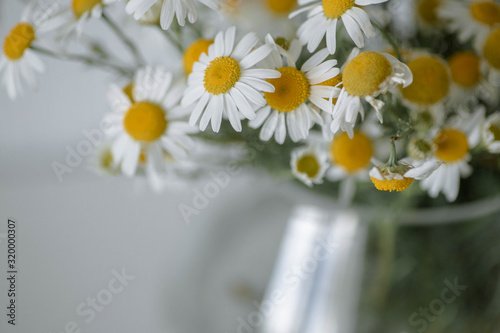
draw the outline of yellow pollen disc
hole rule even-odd
[[[494,25],[500,23],[500,6],[492,1],[479,1],[471,4],[470,9],[471,15],[478,21],[487,25],[493,26]]]
[[[290,12],[296,4],[298,0],[265,0],[269,8],[274,12],[280,14],[285,14]]]
[[[213,44],[213,40],[199,39],[188,47],[185,51],[183,57],[183,64],[186,75],[189,75],[192,71],[193,64],[198,61],[202,53],[208,54],[208,49],[211,44]]]
[[[352,8],[355,4],[355,0],[322,0],[323,5],[323,9],[325,16],[332,19],[339,18],[347,11]]]
[[[454,162],[459,160],[463,158],[469,151],[469,147],[466,135],[462,132],[458,130],[454,129],[444,129],[438,134],[434,140],[437,148],[436,152],[436,156],[446,162]]]
[[[412,178],[405,178],[401,180],[396,179],[388,180],[381,180],[371,177],[370,178],[377,189],[381,191],[390,191],[388,192],[397,191],[404,191],[410,186],[414,179]]]
[[[472,87],[479,83],[481,74],[480,73],[480,59],[474,52],[468,51],[460,51],[451,56],[448,60],[448,63],[450,68],[452,80],[459,85],[468,88]]]
[[[106,170],[110,169],[113,165],[114,160],[111,149],[106,149],[106,150],[102,155],[100,161],[100,167]]]
[[[320,169],[320,165],[315,156],[311,155],[303,155],[297,162],[297,168],[298,172],[306,174],[309,178],[313,178],[318,174]]]
[[[330,79],[319,84],[320,85],[328,86],[332,87],[336,87],[340,89],[344,86],[341,83],[340,85],[338,84],[342,82],[342,74],[339,73],[337,76]],[[332,100],[332,104],[335,105],[338,99],[339,98],[333,98]]]
[[[330,146],[330,151],[333,162],[343,167],[349,172],[355,172],[367,166],[370,162],[370,160],[373,155],[373,147],[369,138],[364,134],[355,130],[352,140],[346,133],[343,133],[334,138]]]
[[[157,140],[165,131],[167,125],[167,121],[165,118],[165,114],[162,108],[154,104],[147,102],[140,102],[132,105],[125,115],[123,122],[125,131],[134,139],[138,141],[149,142]]]
[[[353,96],[365,97],[371,95],[377,91],[379,87],[392,73],[392,67],[389,61],[381,54],[374,52],[363,52],[350,61],[345,67],[343,75],[343,84],[346,91]]]
[[[500,28],[496,28],[488,37],[483,49],[484,58],[486,59],[491,66],[500,71]]]
[[[492,123],[488,129],[488,131],[492,133],[494,138],[494,141],[500,141],[500,127],[497,125],[493,124]]]
[[[124,93],[128,96],[131,102],[134,103],[133,92],[133,82],[131,82],[128,84],[122,89]]]
[[[281,112],[289,112],[295,110],[298,106],[306,101],[310,94],[310,84],[304,73],[292,67],[285,67],[277,69],[281,74],[280,78],[266,80],[275,87],[275,92],[271,93],[265,92],[264,95],[268,103],[272,108]]]
[[[101,1],[103,0],[73,0],[72,3],[72,8],[74,15],[78,18],[79,18],[84,14],[87,12],[91,11],[95,6],[103,2]]]
[[[450,80],[448,70],[443,62],[436,58],[431,56],[425,56],[411,61],[407,64],[413,74],[413,81],[411,85],[405,88],[401,88],[402,93],[405,98],[411,102],[418,105],[432,105],[442,100],[448,93],[450,84]]]
[[[236,60],[230,57],[218,57],[211,61],[205,71],[204,82],[204,86],[207,92],[217,95],[228,92],[235,84],[239,80],[241,72],[240,66]]]
[[[11,29],[9,33],[5,38],[4,42],[3,49],[5,55],[9,60],[14,61],[20,59],[23,55],[26,49],[30,47],[31,43],[35,40],[35,31],[33,27],[28,23],[18,23],[15,27]]]
[[[418,13],[421,18],[427,23],[432,24],[434,24],[438,22],[438,18],[436,10],[439,6],[440,0],[421,0],[418,5]]]

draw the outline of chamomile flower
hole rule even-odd
[[[391,140],[391,154],[387,163],[378,165],[372,168],[369,173],[370,179],[378,190],[391,192],[394,191],[400,192],[405,190],[412,184],[415,179],[424,181],[434,173],[438,169],[440,165],[439,161],[430,160],[417,166],[416,167],[404,160],[397,161],[396,156],[396,150],[394,140]]]
[[[5,37],[3,44],[2,53],[0,57],[0,73],[3,72],[2,79],[7,91],[8,96],[13,100],[20,96],[24,96],[24,85],[28,85],[31,88],[35,88],[37,84],[37,79],[36,75],[45,71],[45,65],[32,48],[32,43],[36,41],[39,30],[44,23],[35,19],[37,16],[37,11],[33,5],[28,5],[23,11],[20,22],[13,27]]]
[[[413,75],[413,82],[409,85],[400,88],[400,90],[404,103],[412,109],[425,110],[440,108],[449,94],[451,81],[449,69],[445,61],[435,56],[427,54],[418,54],[406,64]]]
[[[175,16],[179,25],[184,26],[186,22],[186,16],[191,24],[197,20],[198,14],[196,2],[199,2],[215,10],[217,9],[217,4],[215,0],[163,0],[160,18],[160,22],[162,29],[166,30],[169,29]],[[133,14],[135,19],[138,20],[146,14],[159,0],[130,0],[127,4],[126,11],[129,15]]]
[[[329,167],[326,154],[318,147],[313,145],[303,148],[296,149],[292,151],[291,166],[292,174],[298,179],[311,188],[315,184],[319,184],[323,183],[323,179],[326,171]]]
[[[120,0],[71,0],[71,4],[59,12],[53,17],[49,19],[47,24],[53,29],[59,29],[61,37],[66,38],[75,33],[78,38],[82,34],[85,23],[92,18],[97,19],[101,18],[105,7]]]
[[[448,101],[450,105],[460,105],[477,92],[481,94],[481,96],[486,98],[491,101],[496,100],[496,94],[491,93],[493,88],[482,75],[480,67],[481,58],[477,54],[471,51],[466,50],[453,53],[448,59],[448,64],[451,76],[451,81],[449,97]]]
[[[382,115],[380,111],[384,104],[382,101],[376,99],[379,95],[387,92],[391,89],[398,85],[402,85],[406,87],[412,83],[413,78],[412,73],[408,67],[389,54],[372,52],[363,52],[359,53],[359,49],[355,49],[346,64],[342,76],[342,82],[343,86],[337,101],[333,109],[333,121],[331,125],[331,130],[334,134],[340,130],[347,132],[352,138],[354,126],[359,113],[364,118],[364,109],[362,103],[363,99],[373,106],[377,113],[379,121],[383,121]]]
[[[456,32],[459,40],[463,43],[472,40],[476,43],[489,33],[492,27],[500,23],[500,4],[492,0],[449,0],[444,2],[438,11],[441,18],[447,20],[447,29],[451,32]]]
[[[282,36],[286,38],[293,38],[297,30],[296,22],[288,19],[288,14],[297,6],[297,0],[220,0],[220,12],[229,24],[237,26],[239,30],[256,32],[259,38],[264,38],[269,32],[273,32],[273,35]]]
[[[322,118],[312,105],[325,112],[330,112],[332,104],[326,99],[334,94],[336,88],[321,83],[338,75],[340,71],[336,66],[337,60],[325,60],[329,54],[327,49],[319,51],[308,59],[299,70],[295,66],[302,49],[298,40],[294,40],[290,43],[288,50],[276,44],[272,37],[268,35],[265,40],[274,47],[273,53],[267,60],[273,69],[277,70],[282,75],[278,78],[266,80],[275,87],[275,92],[264,92],[266,105],[256,112],[257,117],[248,123],[251,128],[262,127],[260,134],[260,139],[267,142],[273,135],[277,143],[283,144],[287,135],[295,142],[307,138],[311,127],[316,123],[322,124]]]
[[[340,190],[340,202],[347,204],[351,202],[354,196],[357,181],[364,181],[368,180],[368,171],[371,164],[371,160],[374,156],[375,147],[373,139],[365,132],[355,130],[351,139],[346,132],[337,134],[329,144],[329,156],[331,165],[326,174],[326,178],[331,181],[341,181]]]
[[[336,36],[338,19],[341,19],[349,36],[359,48],[364,47],[364,35],[371,37],[375,36],[375,30],[370,21],[369,17],[365,11],[359,7],[386,2],[387,0],[299,0],[298,4],[304,7],[292,13],[290,19],[301,13],[307,11],[308,13],[308,18],[300,27],[297,33],[302,43],[307,45],[309,52],[313,52],[317,49],[326,34],[326,44],[330,53],[334,54],[336,50]]]
[[[417,0],[416,3],[416,7],[417,21],[421,27],[422,27],[426,30],[430,30],[442,25],[444,23],[439,18],[438,13],[438,9],[442,2],[447,0]]]
[[[497,112],[490,115],[485,121],[482,126],[481,133],[482,140],[486,147],[489,152],[496,154],[500,153],[500,112]]]
[[[182,120],[185,115],[185,110],[178,105],[182,95],[183,85],[172,85],[172,74],[159,67],[155,68],[148,67],[138,71],[135,77],[132,90],[133,99],[129,98],[124,90],[114,85],[109,89],[108,98],[114,112],[106,117],[110,129],[108,134],[113,138],[111,150],[114,165],[119,165],[123,174],[129,177],[135,176],[138,166],[143,166],[150,180],[157,180],[151,185],[158,185],[160,180],[175,166],[175,161],[184,159],[187,155],[187,151],[192,149],[193,141],[188,135],[198,132],[186,122]]]
[[[102,176],[114,176],[119,175],[121,171],[119,165],[114,164],[114,158],[112,152],[112,147],[111,143],[105,143],[97,148],[94,154],[90,160],[90,164],[88,168],[92,171],[97,173]]]
[[[270,69],[252,68],[256,64],[262,61],[271,53],[273,46],[268,44],[255,48],[259,40],[254,33],[247,33],[235,46],[235,27],[231,27],[225,32],[220,32],[216,35],[214,43],[208,47],[208,55],[202,54],[198,62],[194,63],[191,73],[188,78],[188,85],[182,100],[182,106],[187,107],[196,103],[188,123],[193,126],[199,121],[199,129],[204,131],[210,121],[213,132],[218,132],[221,125],[223,114],[225,114],[236,131],[241,131],[241,115],[248,119],[256,119],[255,108],[264,106],[266,102],[261,92],[275,92],[274,86],[265,80],[281,77],[280,72]]]
[[[432,161],[441,161],[443,162],[433,174],[421,182],[421,188],[427,191],[430,196],[434,198],[441,192],[445,195],[446,199],[450,202],[454,201],[458,196],[460,185],[460,179],[467,177],[472,173],[472,169],[467,162],[470,160],[470,150],[476,146],[480,140],[480,125],[484,118],[484,109],[480,107],[477,111],[466,119],[462,119],[456,124],[452,126],[445,126],[434,135],[433,140],[435,147],[434,156],[425,162]]]
[[[497,87],[500,85],[500,27],[497,27],[490,32],[486,37],[483,43],[481,43],[480,52],[482,56],[483,60],[481,64],[481,68],[483,73],[487,73],[488,77],[488,81]]]
[[[210,39],[205,39],[201,38],[192,43],[184,52],[183,57],[183,65],[185,74],[188,75],[192,72],[192,69],[195,62],[197,62],[202,54],[208,54],[208,50],[210,45],[212,45],[214,41]]]

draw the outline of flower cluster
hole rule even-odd
[[[389,11],[388,0],[74,0],[67,2],[33,0],[22,14],[20,22],[5,36],[0,68],[8,95],[13,99],[25,94],[25,85],[36,87],[37,75],[46,70],[40,55],[73,61],[115,72],[119,77],[106,94],[112,111],[103,117],[109,126],[108,141],[96,156],[98,169],[108,175],[122,174],[129,177],[145,174],[154,189],[160,190],[179,177],[186,177],[187,170],[203,170],[207,149],[213,154],[221,153],[223,146],[245,143],[249,147],[258,140],[264,143],[259,161],[268,162],[273,171],[284,171],[310,187],[326,183],[339,184],[339,198],[346,205],[353,200],[357,183],[371,183],[380,191],[403,191],[418,179],[423,191],[433,198],[442,193],[448,201],[455,201],[459,194],[460,180],[473,174],[474,157],[487,154],[496,158],[500,151],[500,5],[492,0],[419,0],[408,3],[417,20],[412,33],[393,26],[413,23]],[[102,21],[130,53],[130,61],[124,62],[95,43],[83,42],[87,23]],[[164,36],[170,53],[157,46],[154,58],[165,60],[158,65],[146,60],[151,58],[126,31],[140,28],[142,32]],[[127,24],[116,24],[112,14],[121,11],[129,16]],[[69,52],[74,42],[89,47],[86,53]]]

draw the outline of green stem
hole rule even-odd
[[[393,167],[397,165],[397,157],[395,144],[396,138],[392,137],[391,138],[390,140],[391,144],[391,151],[389,159],[387,163],[390,167]]]
[[[104,68],[111,69],[125,76],[133,76],[133,70],[105,61],[95,58],[89,57],[84,55],[70,54],[58,54],[52,51],[32,45],[31,49],[37,52],[60,60],[73,61],[87,64],[88,65]]]
[[[110,19],[105,13],[102,13],[102,17],[104,20],[109,26],[113,31],[122,41],[127,47],[130,51],[134,57],[137,64],[137,65],[141,66],[145,64],[145,63],[144,59],[135,45],[130,39],[130,38],[125,35],[117,24]]]
[[[371,21],[372,25],[379,31],[387,42],[392,46],[397,57],[399,61],[403,61],[399,48],[396,42],[389,33],[382,28],[379,24],[372,20]]]
[[[169,42],[178,49],[181,54],[185,53],[184,52],[184,49],[181,43],[178,39],[171,35],[170,31],[164,30],[162,29],[160,25],[157,25],[157,26],[162,32]]]

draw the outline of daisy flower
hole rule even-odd
[[[396,150],[394,140],[391,139],[391,154],[387,163],[378,165],[372,168],[369,173],[370,179],[378,190],[391,192],[394,191],[400,192],[405,190],[412,184],[415,179],[424,181],[434,173],[440,166],[440,161],[429,160],[416,167],[404,160],[397,161],[396,156]]]
[[[257,117],[248,123],[251,128],[258,128],[262,126],[259,139],[267,141],[274,135],[275,141],[280,144],[284,143],[287,133],[294,142],[307,138],[310,128],[316,123],[322,124],[322,119],[320,115],[310,104],[314,105],[325,112],[330,112],[332,104],[326,99],[333,95],[335,88],[327,85],[321,85],[325,81],[331,79],[339,74],[339,69],[335,67],[337,60],[325,60],[329,54],[327,49],[323,49],[312,56],[303,64],[299,71],[296,67],[296,62],[300,55],[302,48],[299,40],[293,40],[288,47],[288,43],[282,43],[288,50],[276,44],[272,37],[268,35],[265,40],[274,47],[273,53],[267,60],[273,69],[281,73],[281,77],[266,80],[275,87],[275,92],[264,92],[266,105],[256,112]]]
[[[307,45],[309,52],[315,51],[326,34],[326,44],[330,53],[334,54],[336,50],[336,43],[337,21],[341,19],[349,36],[359,48],[364,47],[364,35],[371,37],[375,36],[375,31],[366,12],[357,6],[364,6],[386,2],[387,0],[299,0],[298,4],[304,7],[292,13],[290,19],[301,13],[307,11],[308,13],[308,18],[300,27],[297,33],[302,43]]]
[[[428,54],[416,54],[407,64],[408,68],[413,74],[413,82],[409,85],[400,88],[400,90],[404,103],[412,109],[421,110],[438,109],[442,108],[443,103],[448,96],[450,89],[451,82],[450,71],[445,61],[438,57]]]
[[[231,25],[235,25],[239,29],[246,31],[251,31],[256,32],[259,38],[264,38],[270,31],[274,35],[289,38],[293,38],[297,30],[297,24],[288,18],[288,14],[297,6],[297,0],[220,0],[220,12],[225,19]],[[255,24],[257,22],[260,24]]]
[[[496,86],[500,85],[500,27],[496,27],[498,28],[493,29],[490,33],[481,44],[480,52],[483,59],[481,65],[481,69],[483,73],[487,73],[489,82]],[[499,94],[496,90],[495,94]]]
[[[90,161],[90,164],[88,168],[92,171],[97,173],[102,176],[114,176],[120,174],[120,170],[119,166],[114,163],[114,158],[112,152],[112,145],[109,143],[105,143],[96,149]]]
[[[296,149],[292,151],[291,166],[292,174],[298,179],[311,188],[315,184],[322,184],[325,173],[328,168],[327,156],[316,146],[312,145],[308,147]]]
[[[162,29],[167,30],[171,25],[175,15],[179,25],[184,27],[186,20],[186,16],[191,24],[197,20],[198,14],[195,0],[163,0],[160,18],[160,22]],[[130,0],[126,6],[126,11],[129,15],[133,14],[135,19],[138,20],[150,10],[159,0]],[[217,10],[217,4],[215,0],[196,0],[214,10]]]
[[[201,38],[192,43],[184,52],[183,57],[183,66],[185,74],[188,75],[192,72],[192,69],[195,62],[197,62],[202,54],[208,54],[208,50],[210,45],[212,45],[214,41],[210,39],[205,39]]]
[[[343,86],[337,101],[333,109],[333,121],[331,125],[331,130],[334,134],[340,130],[347,132],[352,138],[354,126],[359,113],[364,118],[364,109],[361,102],[363,98],[375,108],[379,122],[383,121],[382,115],[380,111],[384,104],[382,101],[376,99],[380,94],[384,94],[397,85],[402,85],[405,87],[411,84],[413,78],[412,73],[408,67],[389,54],[385,53],[367,52],[363,52],[359,53],[359,49],[355,49],[346,63],[342,76],[342,82]]]
[[[496,154],[500,153],[500,112],[497,112],[490,115],[485,121],[482,126],[481,133],[482,140],[486,147],[489,152]]]
[[[175,165],[174,161],[181,160],[187,156],[187,151],[192,149],[194,141],[187,135],[198,132],[186,122],[182,120],[185,115],[185,110],[178,105],[182,95],[183,85],[172,85],[172,75],[159,67],[155,68],[148,67],[138,71],[135,77],[132,90],[133,99],[129,98],[124,90],[115,85],[111,86],[108,96],[109,101],[114,112],[106,117],[110,129],[108,134],[112,137],[113,141],[111,149],[114,165],[119,165],[123,174],[129,177],[134,176],[139,165],[143,165],[149,179],[158,180],[152,185],[158,185],[160,179],[170,171]]]
[[[451,81],[449,97],[448,101],[450,105],[454,105],[454,106],[462,104],[471,96],[479,95],[491,103],[495,102],[498,98],[497,93],[494,93],[494,88],[482,75],[480,66],[481,60],[477,54],[471,51],[466,50],[464,51],[459,51],[451,55],[448,59],[448,64],[451,76]]]
[[[89,19],[94,18],[98,19],[102,17],[104,8],[109,5],[120,0],[71,0],[71,5],[57,13],[55,16],[48,20],[47,24],[53,29],[61,29],[61,36],[64,38],[68,37],[75,32],[77,37],[81,36],[85,24]]]
[[[265,80],[282,76],[278,71],[269,69],[251,68],[256,64],[263,60],[271,53],[273,46],[268,44],[255,48],[259,40],[254,33],[247,33],[235,46],[235,27],[231,27],[225,32],[220,32],[216,35],[214,43],[208,48],[208,55],[202,54],[198,62],[194,63],[191,73],[188,78],[188,85],[182,100],[182,106],[187,107],[196,103],[188,123],[194,126],[199,121],[199,129],[204,131],[210,121],[213,132],[218,132],[220,128],[223,114],[225,114],[236,131],[241,131],[241,116],[250,119],[256,119],[255,108],[264,106],[266,102],[261,92],[275,92],[274,86]]]
[[[463,43],[467,42],[471,40],[476,43],[489,33],[492,27],[500,23],[500,5],[496,2],[492,0],[448,0],[443,3],[438,10],[439,16],[447,21],[446,25],[448,30],[457,34],[458,39]]]
[[[479,108],[475,113],[453,126],[447,126],[437,132],[432,139],[435,146],[434,156],[427,161],[440,161],[444,162],[439,167],[431,176],[421,182],[421,188],[427,191],[430,196],[436,198],[441,191],[449,202],[453,202],[458,196],[460,184],[460,179],[467,177],[472,173],[472,169],[467,162],[470,160],[470,150],[476,146],[480,140],[480,125],[484,118],[484,108]]]
[[[23,85],[27,84],[30,88],[35,88],[37,84],[36,74],[45,72],[45,66],[41,60],[31,48],[32,43],[36,41],[41,22],[34,19],[37,15],[33,5],[28,5],[23,11],[20,23],[13,27],[5,37],[3,44],[2,53],[0,57],[0,73],[3,72],[2,79],[7,91],[8,96],[13,100],[20,96],[24,96],[24,90]]]
[[[326,174],[327,179],[331,181],[341,181],[339,200],[345,205],[351,202],[354,196],[356,187],[356,181],[368,181],[368,172],[371,165],[371,160],[374,156],[375,146],[373,140],[366,132],[355,130],[351,139],[347,133],[338,133],[329,144],[329,157],[331,165]]]
[[[417,0],[416,3],[416,7],[417,21],[421,27],[427,30],[433,30],[438,26],[440,26],[444,23],[439,18],[438,13],[438,9],[442,2],[447,0]]]

